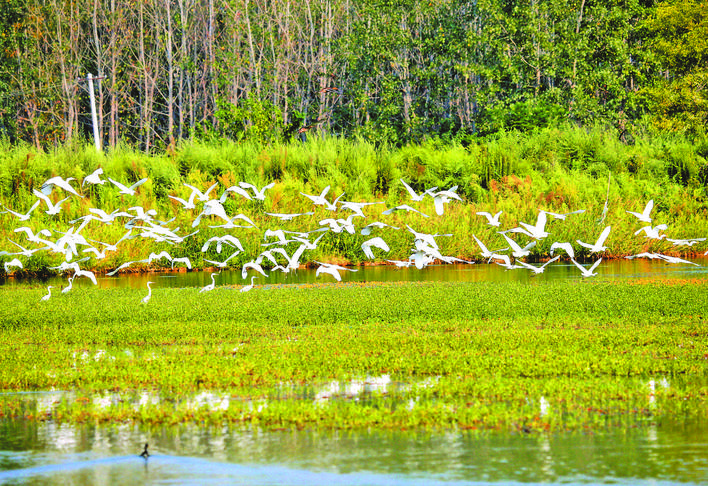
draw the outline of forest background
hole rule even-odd
[[[511,129],[523,131],[569,123],[576,126],[602,126],[615,131],[620,141],[627,144],[650,131],[678,134],[692,141],[704,140],[708,123],[708,5],[705,1],[597,0],[510,1],[306,0],[4,0],[0,15],[0,136],[12,143],[23,141],[44,149],[91,135],[86,75],[102,77],[96,88],[99,135],[104,146],[126,145],[145,152],[164,150],[185,139],[229,139],[268,143],[328,134],[399,146],[434,139],[464,143]],[[706,159],[708,146],[698,142],[698,155]]]

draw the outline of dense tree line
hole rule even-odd
[[[329,133],[400,144],[434,136],[456,138],[493,133],[501,129],[527,129],[567,121],[580,124],[601,122],[618,128],[623,140],[631,140],[632,127],[649,117],[657,127],[702,136],[708,123],[708,21],[706,0],[672,0],[658,4],[650,0],[565,0],[512,2],[504,0],[303,0],[295,3],[288,0],[6,0],[0,16],[0,136],[49,146],[91,133],[86,74],[102,77],[96,86],[99,133],[105,145],[126,143],[143,150],[173,146],[180,139],[194,137],[252,138],[261,141]]]

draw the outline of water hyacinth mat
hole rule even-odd
[[[706,420],[708,330],[703,316],[708,289],[701,281],[674,280],[621,282],[597,280],[523,283],[403,283],[256,287],[246,294],[224,287],[202,295],[195,289],[157,289],[149,303],[141,306],[142,289],[92,289],[39,303],[43,288],[0,290],[4,305],[0,311],[0,399],[3,417],[74,422],[195,423],[209,425],[225,423],[272,428],[454,428],[503,431],[598,430],[607,427],[632,427],[664,420]]]

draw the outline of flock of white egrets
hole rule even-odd
[[[167,225],[172,221],[158,221],[156,210],[134,206],[125,210],[115,209],[110,213],[98,208],[90,208],[89,213],[70,222],[71,227],[57,238],[48,229],[34,230],[28,226],[16,227],[13,232],[25,233],[27,241],[35,246],[29,247],[8,239],[19,251],[0,251],[0,256],[15,257],[3,264],[7,275],[13,267],[23,269],[23,263],[17,256],[29,258],[38,251],[47,251],[64,255],[64,261],[52,270],[71,272],[62,293],[70,292],[76,277],[85,277],[97,284],[95,273],[78,266],[92,258],[98,261],[132,238],[144,238],[176,244],[197,236],[202,218],[222,221],[208,227],[224,229],[226,234],[209,238],[200,249],[205,254],[213,244],[218,254],[228,247],[231,254],[223,260],[204,260],[220,270],[211,274],[211,284],[201,288],[200,293],[216,289],[215,277],[222,269],[230,267],[230,260],[245,251],[239,239],[230,229],[257,227],[245,214],[229,215],[223,205],[229,197],[239,196],[249,200],[264,201],[272,183],[260,188],[245,182],[224,189],[219,198],[210,196],[219,184],[215,183],[203,192],[195,186],[183,184],[192,191],[187,199],[169,195],[186,210],[199,210],[192,223],[193,232],[181,236]],[[319,195],[300,194],[311,201],[312,206],[321,206],[337,215],[342,209],[350,212],[346,218],[336,217],[321,219],[315,229],[307,232],[288,231],[277,228],[264,230],[262,246],[267,248],[241,267],[243,279],[247,281],[249,270],[266,277],[266,270],[288,272],[298,269],[306,252],[315,248],[326,232],[370,235],[375,231],[401,229],[379,221],[372,222],[357,228],[355,218],[367,219],[364,207],[386,203],[341,201],[343,193],[330,202],[327,198],[330,189],[328,185]],[[593,277],[602,257],[587,267],[576,261],[573,245],[569,242],[554,242],[549,249],[552,259],[538,266],[523,261],[537,241],[547,237],[546,224],[549,216],[562,220],[583,210],[562,214],[541,210],[534,225],[519,221],[519,226],[500,232],[509,246],[491,251],[475,236],[482,258],[509,269],[527,269],[537,274],[562,256],[555,253],[561,251],[579,268],[582,277]],[[30,220],[33,212],[44,202],[48,216],[60,214],[62,204],[71,197],[84,198],[71,184],[72,178],[53,177],[32,193],[38,198],[25,213],[5,207],[5,211],[23,222]],[[414,240],[408,260],[385,260],[400,267],[411,266],[421,269],[436,261],[447,263],[475,263],[442,254],[435,238],[448,235],[419,233],[406,224]],[[104,224],[110,224],[123,218],[127,232],[114,244],[87,239],[81,232],[93,221]],[[418,193],[401,179],[413,203],[432,197],[436,213],[442,216],[446,204],[463,199],[456,193],[457,187],[438,191],[436,187]],[[646,225],[634,234],[644,233],[647,239],[665,239],[666,223],[651,227],[653,203],[650,199],[642,213],[627,211]],[[147,178],[128,186],[109,178],[102,179],[103,172],[100,168],[82,180],[82,185],[112,183],[122,196],[132,197]],[[125,262],[106,275],[112,276],[135,264],[167,259],[173,269],[176,263],[192,269],[189,257],[172,257],[167,251],[150,254],[146,259]],[[375,236],[360,244],[367,260],[391,251],[382,236]],[[594,243],[576,242],[591,254],[603,252],[612,227],[606,225]],[[327,274],[341,282],[341,272],[358,270],[338,265],[316,261],[316,275]],[[656,253],[643,253],[626,258],[661,259],[669,263],[698,264],[686,260]],[[301,213],[264,213],[274,220],[286,221],[315,214],[314,210]],[[397,211],[414,212],[426,218],[430,216],[409,205],[404,204],[382,211],[383,216]],[[493,215],[486,212],[476,212],[493,227],[500,227],[501,211]],[[666,239],[676,245],[692,246],[706,238],[680,239]],[[509,234],[522,234],[533,240],[522,248]],[[257,275],[252,275],[250,283],[239,289],[244,292],[252,289]],[[147,282],[148,294],[141,300],[145,304],[151,299],[151,282]],[[63,191],[61,196],[54,195],[55,203],[51,197],[55,189]],[[51,296],[51,287],[41,300],[48,300]]]

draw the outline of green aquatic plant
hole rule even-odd
[[[0,388],[7,391],[0,400],[2,415],[36,420],[83,421],[135,421],[149,423],[240,423],[271,427],[402,428],[453,427],[502,430],[556,430],[628,426],[687,415],[704,419],[708,394],[708,348],[703,313],[707,290],[702,283],[675,281],[651,283],[539,282],[531,284],[442,283],[258,286],[246,294],[222,287],[200,295],[197,289],[156,289],[149,303],[140,305],[145,289],[81,289],[39,303],[45,289],[0,289],[4,305],[0,311]],[[35,400],[11,391],[60,390],[55,406],[40,408]]]

